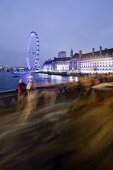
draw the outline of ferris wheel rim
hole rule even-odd
[[[26,60],[27,66],[29,70],[34,67],[36,67],[37,64],[40,64],[38,63],[39,57],[39,39],[38,35],[35,31],[31,31],[28,37],[27,47],[26,52]],[[31,68],[29,57],[29,56],[30,42],[33,36],[34,38],[35,36],[36,49],[35,53],[36,52],[35,60],[32,67]]]

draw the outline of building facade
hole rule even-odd
[[[104,73],[113,73],[113,48],[107,49],[107,48],[103,50],[102,49],[101,45],[100,48],[97,52],[94,48],[92,48],[92,52],[88,53],[82,54],[82,50],[79,50],[79,53],[75,53],[73,56],[73,52],[71,49],[70,57],[66,57],[56,58],[56,57],[52,60],[50,60],[46,61],[43,65],[43,70],[48,71],[61,71],[61,72],[65,71],[69,71],[77,73],[86,73],[90,74],[99,73],[99,74]]]

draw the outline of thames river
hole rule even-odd
[[[3,91],[11,90],[15,90],[17,85],[20,78],[23,79],[23,80],[27,85],[28,81],[28,76],[31,74],[25,73],[21,73],[17,75],[19,76],[15,77],[15,75],[13,73],[9,72],[0,72],[0,92]],[[75,77],[70,76],[66,76],[52,75],[44,74],[32,73],[33,78],[36,83],[37,86],[41,86],[53,84],[58,84],[70,82],[75,80]]]

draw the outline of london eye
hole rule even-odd
[[[26,54],[26,60],[27,66],[29,70],[35,70],[40,68],[39,59],[39,38],[37,33],[33,31],[29,34],[27,45]]]

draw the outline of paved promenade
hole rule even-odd
[[[10,170],[14,169],[19,170],[33,170],[37,169],[46,170],[53,170],[57,169],[68,170],[100,170],[104,170],[113,169],[112,161],[113,159],[113,91],[113,83],[99,83],[96,79],[94,85],[92,86],[90,81],[86,81],[85,78],[80,85],[80,83],[71,83],[64,85],[59,85],[56,90],[52,91],[42,90],[38,97],[36,108],[31,110],[31,111],[28,115],[29,108],[27,107],[20,111],[16,111],[12,113],[0,116],[0,170]]]

